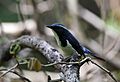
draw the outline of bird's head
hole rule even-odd
[[[63,24],[59,24],[55,23],[56,24],[47,25],[46,27],[53,29],[64,28],[64,25]]]
[[[53,31],[55,35],[56,41],[57,39],[58,44],[61,44],[62,47],[65,47],[67,45],[67,41],[66,37],[68,37],[68,34],[69,32],[64,25],[60,24],[51,24],[53,25],[49,25],[45,26],[47,27],[53,30]],[[58,40],[58,38],[59,38],[59,39]]]
[[[66,28],[63,24],[53,24],[45,26],[55,31],[56,32],[63,32],[67,29]]]

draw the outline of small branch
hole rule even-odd
[[[80,65],[80,67],[85,63],[89,61],[90,60],[92,59],[88,57],[86,57],[86,58],[82,60],[79,62],[80,61],[76,62],[58,62],[47,64],[46,65],[42,64],[42,66],[47,67],[59,64],[61,64],[72,65],[76,64]]]
[[[56,69],[57,69],[63,73],[62,80],[66,82],[80,82],[79,75],[79,68],[85,63],[89,61],[97,66],[103,70],[110,75],[115,82],[117,82],[117,81],[109,71],[97,64],[91,60],[92,59],[88,57],[79,62],[74,62],[72,60],[74,59],[76,61],[78,61],[78,59],[71,58],[70,61],[72,61],[72,62],[64,62],[64,58],[65,59],[62,54],[60,54],[58,50],[57,50],[53,47],[50,45],[45,41],[37,37],[27,36],[28,35],[24,36],[23,36],[13,41],[13,42],[17,43],[15,42],[19,42],[20,44],[20,46],[25,47],[23,48],[27,47],[37,50],[43,54],[49,61],[49,62],[53,64],[42,65],[44,66],[48,66],[55,65]],[[7,73],[11,71],[17,67],[18,65],[18,64],[16,65],[11,68],[5,73],[1,75],[1,77],[5,75]],[[79,58],[78,56],[77,58]]]
[[[28,82],[32,82],[30,80],[25,77],[22,76],[16,72],[12,71],[9,71],[17,75],[22,79]]]
[[[73,64],[71,65],[75,64],[79,64],[81,62],[54,62],[56,63],[45,64],[47,65],[42,64],[42,66],[47,67],[59,64],[64,64],[69,65]]]
[[[99,65],[91,60],[89,60],[90,62],[97,66],[108,74],[109,74],[112,79],[116,82],[117,82],[117,81],[113,75],[112,75],[110,71]]]
[[[2,77],[8,73],[12,70],[13,70],[18,67],[19,64],[17,64],[15,65],[9,69],[4,73],[0,75],[0,79]]]
[[[16,4],[17,14],[18,12],[18,17],[20,21],[24,22],[24,17],[21,11],[20,6],[20,0],[17,0]]]
[[[57,50],[46,42],[46,41],[43,40],[38,37],[29,36],[25,35],[27,36],[23,36],[13,41],[14,42],[19,42],[21,46],[26,47],[27,47],[31,48],[40,52],[47,58],[50,63],[62,62],[65,58],[64,58],[62,54],[60,54],[58,50]],[[62,80],[64,80],[66,82],[80,82],[79,77],[79,73],[78,75],[79,70],[79,66],[77,65],[67,64],[69,65],[65,64],[55,64],[56,69],[57,69],[63,73],[64,77]]]
[[[28,82],[32,82],[30,80],[25,77],[24,77],[16,72],[11,70],[8,72],[10,72],[18,76],[22,79]],[[0,71],[6,71],[8,69],[0,69]]]

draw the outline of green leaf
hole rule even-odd
[[[41,70],[41,62],[36,58],[29,58],[31,59],[27,62],[29,62],[27,67],[28,67],[29,70],[33,70],[37,72]]]
[[[15,56],[21,49],[21,47],[19,43],[15,43],[11,44],[9,52],[11,53],[9,54],[13,54]]]

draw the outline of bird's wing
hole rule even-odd
[[[67,40],[63,37],[59,37],[60,43],[61,41],[61,46],[63,47],[67,46]]]
[[[58,45],[62,47],[68,46],[67,45],[67,41],[63,35],[62,37],[59,33],[58,35],[54,30],[52,30],[55,36],[55,38],[57,42]]]
[[[71,45],[79,54],[84,56],[85,58],[85,55],[82,47],[75,37],[74,36],[69,34],[69,36],[67,38],[68,41]]]

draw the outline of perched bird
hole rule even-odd
[[[59,46],[60,46],[65,53],[71,53],[72,54],[76,51],[82,58],[82,55],[85,59],[86,55],[91,54],[89,55],[93,56],[98,59],[103,60],[105,60],[99,57],[95,55],[97,54],[92,53],[91,51],[80,44],[79,42],[70,32],[63,24],[51,24],[53,25],[49,25],[45,26],[47,27],[53,30],[53,31],[55,35],[55,37]]]

